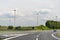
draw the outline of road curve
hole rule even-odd
[[[46,31],[42,31],[44,32],[40,32],[32,33],[31,35],[31,33],[27,35],[21,36],[11,39],[9,40],[58,40],[54,38],[50,35],[54,32]]]

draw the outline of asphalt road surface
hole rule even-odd
[[[42,32],[37,32],[31,33],[27,35],[22,36],[15,38],[9,40],[58,40],[54,38],[50,35],[54,32],[48,31],[44,31]]]

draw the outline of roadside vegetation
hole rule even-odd
[[[56,36],[60,38],[60,33],[56,33],[58,34]]]
[[[53,29],[60,29],[60,22],[58,21],[52,21],[50,20],[45,23],[45,24],[48,28]]]
[[[1,37],[0,40],[3,40]]]
[[[5,30],[3,31],[7,30],[5,31],[9,30],[10,32],[10,30],[15,31],[22,31],[35,30],[47,30],[56,29],[60,29],[60,22],[58,22],[49,20],[47,21],[46,21],[45,25],[47,26],[42,25],[36,26],[29,26],[25,27],[21,26],[16,26],[16,27],[9,25],[11,26],[1,26],[0,24],[0,30]]]
[[[43,25],[39,25],[41,26],[29,26],[25,27],[19,26],[13,27],[15,26],[2,26],[1,25],[0,30],[6,31],[4,30],[8,31],[6,30],[11,30],[16,31],[14,30],[19,31],[24,31],[28,30],[26,31],[31,30],[48,30],[49,28]]]

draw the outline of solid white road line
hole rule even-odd
[[[58,32],[56,32],[52,34],[51,33],[52,37],[53,37],[59,40],[60,40],[60,38],[59,38],[53,35],[57,33]]]
[[[27,34],[16,34],[16,36],[4,39],[5,40],[7,40],[15,38],[20,36],[29,35]]]
[[[36,37],[36,40],[38,40],[38,38],[40,35],[39,33]]]

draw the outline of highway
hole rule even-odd
[[[42,31],[40,32],[36,32],[30,33],[27,35],[21,36],[14,38],[8,40],[58,40],[51,36],[53,35],[50,35],[54,32],[50,31]]]

